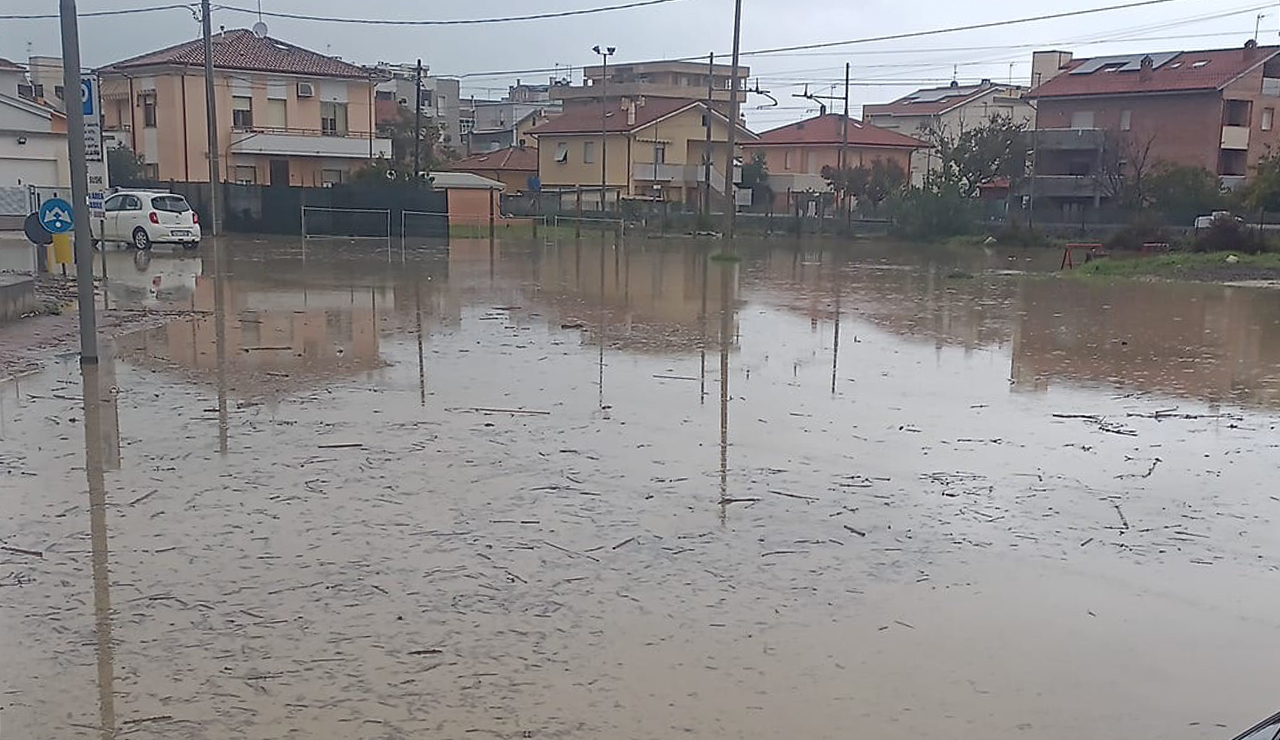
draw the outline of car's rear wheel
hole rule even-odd
[[[152,246],[150,238],[145,229],[139,227],[134,230],[132,243],[135,248],[143,251],[150,250]]]
[[[199,248],[199,242],[187,242],[183,243],[184,250],[193,251]]]

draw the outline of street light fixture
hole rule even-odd
[[[601,79],[602,83],[601,106],[601,150],[600,154],[601,164],[601,193],[600,208],[602,213],[607,211],[606,202],[607,174],[607,136],[608,110],[607,86],[608,78],[608,60],[616,51],[615,47],[602,47],[597,45],[592,48],[594,52],[602,57],[603,62]]]

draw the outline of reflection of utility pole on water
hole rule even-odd
[[[214,235],[213,240],[214,268],[214,309],[218,396],[217,402],[219,433],[219,452],[223,455],[227,455],[229,426],[227,394],[227,361],[225,328],[226,320],[225,292],[226,272],[223,251],[219,236]]]
[[[831,391],[833,397],[837,392],[837,377],[841,316],[841,286],[839,270],[837,265],[837,271],[834,279],[835,309],[833,336]]]
[[[720,276],[721,309],[719,338],[720,348],[720,494],[721,524],[727,519],[727,506],[731,502],[728,495],[727,472],[728,432],[730,376],[730,346],[733,340],[732,335],[731,306],[730,299],[732,262],[719,262]]]
[[[92,555],[91,565],[94,590],[94,600],[99,707],[99,726],[103,740],[116,737],[116,718],[114,704],[114,661],[111,611],[108,535],[104,464],[105,460],[102,415],[104,402],[102,385],[97,363],[82,362],[82,394],[84,406],[85,441],[85,465],[88,485]]]

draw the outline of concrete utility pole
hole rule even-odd
[[[93,251],[88,202],[88,174],[85,141],[84,107],[77,102],[75,92],[82,89],[78,23],[75,0],[60,0],[60,12],[63,58],[64,85],[68,131],[69,160],[72,184],[72,197],[75,255],[82,364],[96,364],[98,360],[96,317],[94,301]]]
[[[736,221],[736,193],[734,187],[734,160],[737,128],[740,111],[739,90],[737,85],[739,73],[742,0],[735,0],[735,10],[730,88],[731,92],[730,115],[728,134],[728,155],[725,194],[729,201],[726,218],[725,236],[731,240],[734,236]],[[729,250],[733,249],[730,243]]]
[[[709,57],[706,109],[704,117],[705,135],[704,168],[702,203],[702,212],[709,222],[711,211],[711,185],[713,154],[712,131],[712,117],[714,89],[714,64],[715,54],[710,52]]]
[[[602,213],[607,211],[606,202],[607,178],[607,146],[608,100],[607,93],[608,71],[608,58],[616,52],[616,47],[603,47],[596,45],[592,50],[602,57],[603,61],[601,82],[602,80],[601,149],[601,191],[600,208]]]
[[[414,153],[413,157],[414,169],[412,175],[413,180],[416,184],[420,170],[420,151],[422,124],[422,78],[423,68],[421,59],[417,59],[415,75],[415,120],[414,143]]]
[[[221,232],[221,221],[219,205],[219,184],[221,180],[219,162],[219,141],[214,73],[211,12],[210,0],[202,0],[202,18],[204,57],[205,90],[207,114],[207,134],[209,150],[210,189],[209,190],[210,216],[212,235],[217,237]]]
[[[847,154],[849,135],[850,98],[850,80],[851,64],[846,61],[845,70],[844,107],[842,123],[842,143],[839,158],[839,164],[842,175],[847,166]],[[846,225],[851,227],[852,213],[851,204],[849,193],[845,192],[844,197],[844,205],[846,212]]]

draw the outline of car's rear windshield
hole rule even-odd
[[[189,205],[183,196],[161,196],[153,198],[152,203],[154,209],[156,210],[177,213],[183,213],[191,210]]]

